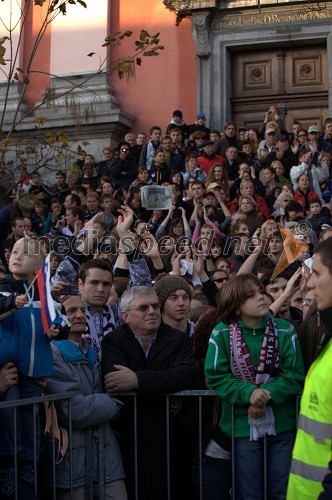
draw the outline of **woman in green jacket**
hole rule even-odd
[[[264,498],[264,440],[266,436],[267,486],[267,496],[270,500],[285,499],[296,423],[296,400],[295,395],[301,391],[304,374],[303,363],[295,329],[290,323],[280,319],[273,319],[269,312],[264,286],[254,274],[234,276],[225,286],[220,294],[219,313],[220,323],[216,326],[211,335],[206,360],[205,369],[208,385],[215,390],[222,399],[222,413],[220,423],[221,430],[228,436],[232,436],[232,405],[234,405],[234,431],[235,443],[234,447],[236,500],[260,500]]]

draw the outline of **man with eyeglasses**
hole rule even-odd
[[[182,333],[161,322],[161,314],[159,300],[154,290],[149,287],[138,286],[127,290],[121,297],[121,313],[124,325],[107,335],[102,342],[102,371],[104,376],[105,388],[108,393],[135,391],[141,397],[135,398],[124,397],[125,403],[122,416],[119,420],[120,443],[122,450],[127,481],[128,498],[137,500],[156,499],[166,498],[167,486],[167,454],[166,423],[169,422],[170,438],[171,498],[185,498],[184,488],[189,487],[185,480],[184,463],[179,463],[183,457],[181,451],[182,436],[178,434],[176,439],[173,430],[179,432],[177,412],[182,410],[173,408],[170,400],[170,415],[164,397],[157,396],[197,387],[196,368],[188,337]],[[134,406],[138,415],[134,421]],[[137,450],[132,447],[137,438]],[[137,470],[134,459],[137,451]],[[135,486],[135,475],[137,482],[137,492]]]

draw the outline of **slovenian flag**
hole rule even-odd
[[[50,272],[50,254],[48,254],[44,262],[42,267],[38,270],[37,275],[37,284],[39,296],[41,304],[42,324],[43,324],[44,334],[48,331],[51,325],[53,324],[57,314],[55,310],[54,303],[51,293]]]

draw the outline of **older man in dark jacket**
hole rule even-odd
[[[166,424],[168,420],[171,435],[170,444],[171,499],[185,498],[183,488],[186,481],[183,437],[179,431],[179,417],[181,413],[179,401],[170,402],[171,414],[170,416],[164,398],[156,396],[197,387],[197,372],[188,337],[181,332],[162,324],[158,297],[151,287],[134,287],[124,293],[121,299],[122,318],[126,324],[107,335],[102,342],[102,367],[106,391],[114,393],[119,392],[136,391],[139,396],[137,400],[137,469],[135,468],[134,437],[134,411],[133,399],[125,398],[126,402],[122,417],[122,451],[129,484],[127,486],[129,498],[137,500],[163,500],[167,498],[167,450]]]

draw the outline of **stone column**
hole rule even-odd
[[[211,84],[210,66],[209,61],[210,54],[209,33],[209,11],[205,11],[193,15],[192,19],[193,27],[193,36],[197,49],[196,53],[197,67],[197,111],[204,113],[207,119],[207,123],[209,124],[211,112],[211,94],[210,90]]]
[[[328,93],[328,101],[329,117],[331,117],[332,115],[332,33],[330,33],[327,37],[326,41],[327,45],[327,66],[326,71],[327,71]]]

